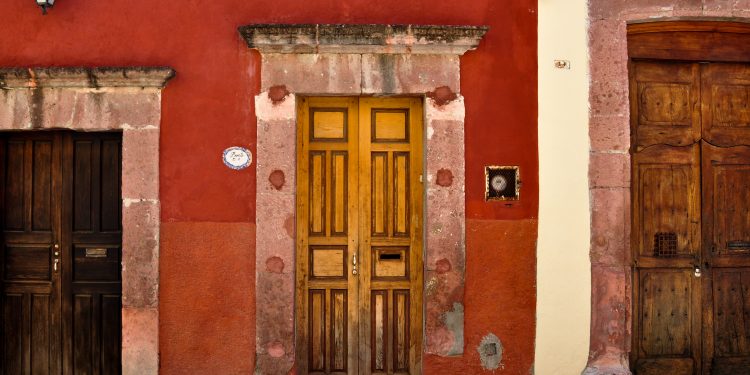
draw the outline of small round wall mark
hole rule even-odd
[[[252,162],[252,156],[251,152],[247,149],[242,147],[235,146],[226,149],[223,153],[223,161],[226,166],[230,168],[235,170],[239,170],[247,168]]]
[[[436,180],[436,184],[443,187],[447,187],[452,185],[454,176],[453,175],[451,170],[449,169],[443,169],[445,168],[438,170]]]
[[[285,176],[283,171],[277,169],[273,171],[272,171],[270,175],[269,176],[269,181],[273,187],[277,190],[281,190],[285,183]]]

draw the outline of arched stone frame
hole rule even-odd
[[[159,374],[159,237],[160,215],[159,184],[159,142],[161,107],[161,91],[175,71],[167,68],[135,67],[131,68],[63,68],[0,69],[0,131],[12,130],[17,131],[64,129],[79,131],[122,131],[122,322],[122,372],[126,375]]]
[[[261,93],[254,98],[257,121],[256,271],[256,374],[287,374],[294,364],[295,220],[296,95],[408,95],[426,97],[424,119],[426,131],[425,148],[425,290],[424,294],[425,322],[425,352],[446,356],[463,354],[463,296],[465,260],[464,102],[460,92],[459,56],[476,47],[488,28],[465,26],[339,25],[250,25],[239,28],[249,47],[261,52]]]
[[[589,37],[591,82],[589,127],[590,144],[589,183],[591,206],[591,249],[592,279],[590,352],[585,374],[630,375],[629,362],[632,337],[632,260],[630,242],[631,228],[631,190],[630,127],[627,30],[628,23],[685,20],[698,20],[750,22],[750,14],[750,10],[737,3],[704,0],[691,5],[682,5],[664,1],[662,6],[653,2],[647,8],[634,3],[621,3],[604,0],[590,1],[590,22]]]

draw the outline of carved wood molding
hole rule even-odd
[[[22,89],[43,87],[48,88],[91,88],[120,87],[163,88],[166,84],[176,73],[173,69],[166,67],[121,67],[87,68],[82,67],[60,68],[54,67],[52,68],[0,68],[0,89]]]
[[[627,24],[628,56],[632,59],[656,59],[694,61],[734,62],[750,62],[750,19],[703,17],[687,17],[685,18],[662,18],[647,20],[632,21]]]
[[[263,53],[284,53],[307,54],[338,53],[359,54],[366,53],[389,54],[446,54],[463,55],[466,51],[475,49],[489,28],[485,26],[399,25],[369,24],[365,25],[323,24],[253,24],[240,27],[239,31],[250,48],[256,49]]]

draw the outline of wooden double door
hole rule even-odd
[[[121,322],[121,201],[120,186],[121,164],[121,137],[119,133],[87,134],[68,132],[18,133],[0,134],[0,195],[2,235],[2,253],[0,257],[2,330],[0,374],[10,375],[21,374],[119,374],[121,370],[120,360]]]
[[[731,63],[694,63],[651,61],[633,61],[630,65],[630,85],[633,165],[632,186],[633,221],[632,236],[634,271],[633,368],[637,374],[750,374],[750,65]]]
[[[298,370],[303,374],[421,374],[422,315],[422,231],[423,194],[422,171],[423,155],[422,103],[420,98],[330,98],[302,98],[298,103],[297,200],[296,313]]]

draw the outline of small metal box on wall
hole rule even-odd
[[[520,199],[520,190],[521,184],[519,166],[485,166],[485,201],[516,201]]]

